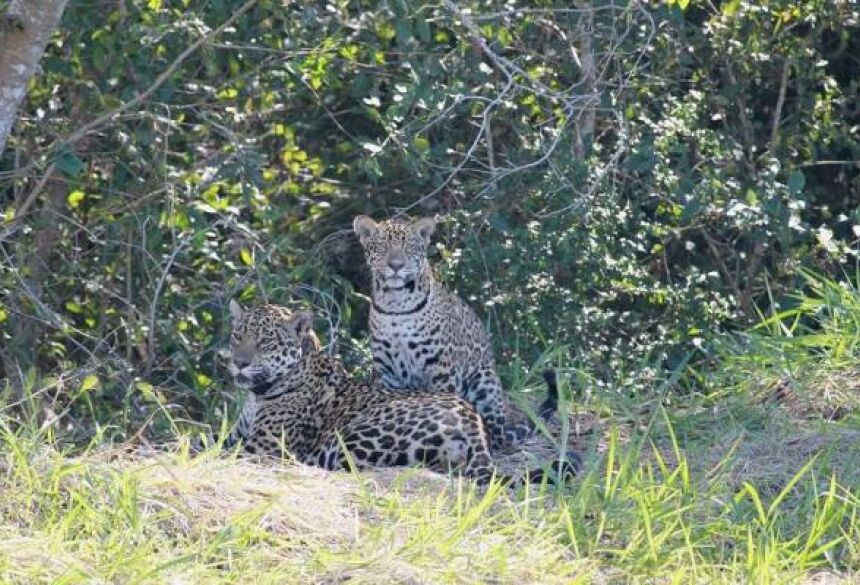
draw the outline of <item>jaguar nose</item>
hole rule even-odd
[[[395,272],[397,272],[405,266],[405,260],[401,259],[389,259],[388,266]]]
[[[245,368],[251,365],[251,361],[245,358],[238,357],[234,357],[233,362],[236,367],[240,370]]]

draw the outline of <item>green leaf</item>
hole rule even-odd
[[[749,187],[746,192],[745,199],[747,204],[752,207],[756,207],[759,203],[759,199],[757,194],[755,190]]]
[[[45,56],[41,62],[43,71],[48,73],[57,74],[69,77],[73,76],[74,72],[73,68],[67,59],[62,59],[56,56],[50,55],[52,56]]]
[[[243,263],[248,266],[253,266],[253,257],[250,251],[246,248],[242,248],[240,252],[240,256]]]
[[[735,14],[740,8],[741,4],[741,0],[730,0],[722,6],[722,10],[723,14],[727,16],[731,16]]]
[[[795,195],[799,194],[802,192],[805,185],[805,176],[802,171],[798,170],[794,170],[791,174],[788,179],[787,185],[791,193]]]
[[[69,150],[64,150],[56,156],[53,163],[56,168],[68,176],[73,177],[77,176],[83,171],[85,166],[82,160],[73,152]]]
[[[87,196],[83,191],[79,190],[74,190],[67,195],[67,200],[69,207],[73,209],[77,209]]]
[[[422,153],[427,151],[429,147],[429,142],[427,138],[420,136],[416,136],[413,140],[413,146]]]
[[[512,45],[513,39],[509,29],[506,27],[500,27],[497,32],[497,38],[502,47],[508,47]]]
[[[85,392],[89,391],[98,387],[100,383],[100,380],[98,376],[94,374],[88,374],[83,380],[80,388],[80,392]]]
[[[79,314],[83,312],[83,307],[78,303],[74,301],[67,301],[65,304],[65,308],[70,312],[75,314]]]
[[[395,28],[391,24],[387,22],[379,22],[376,27],[376,33],[378,37],[384,40],[390,40],[394,38],[396,34]]]
[[[413,36],[411,23],[407,20],[398,20],[396,24],[396,31],[397,43],[402,46],[407,44],[411,40]]]
[[[159,391],[149,382],[141,380],[135,383],[137,390],[139,390],[143,399],[149,402],[154,402],[163,403],[164,401],[164,395]]]
[[[690,0],[676,0],[679,7],[682,11],[686,10],[686,9],[689,4]]]
[[[431,39],[431,33],[430,29],[429,24],[425,18],[418,18],[415,24],[415,30],[417,38],[423,43],[429,43]]]

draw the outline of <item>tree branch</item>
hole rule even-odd
[[[770,139],[771,150],[773,150],[777,140],[781,118],[785,100],[790,71],[790,61],[786,58],[783,66],[778,97],[773,116],[771,136]]]
[[[221,33],[255,5],[259,0],[247,0],[241,7],[218,27],[200,38],[184,50],[156,79],[145,91],[111,111],[101,115],[80,127],[61,142],[67,145],[72,145],[103,125],[109,122],[122,113],[143,103],[168,80],[180,66],[187,59],[205,43]],[[13,221],[0,237],[0,242],[4,241],[14,230],[16,223],[27,213],[34,202],[55,170],[55,166],[52,162],[44,172],[35,186],[15,212]]]
[[[169,65],[167,69],[158,76],[151,86],[131,100],[85,124],[67,137],[63,142],[70,145],[76,142],[97,128],[110,121],[120,114],[144,102],[167,81],[186,59],[194,53],[205,43],[221,33],[255,5],[258,0],[247,0],[239,9],[219,26],[190,45]]]

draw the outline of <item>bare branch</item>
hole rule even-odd
[[[770,139],[771,149],[775,147],[781,121],[783,107],[785,102],[786,94],[790,71],[790,61],[786,57],[783,66],[777,102],[774,111],[772,125],[771,135]]]
[[[607,91],[619,94],[625,91],[631,78],[637,74],[648,45],[656,30],[654,20],[645,8],[638,3],[623,8],[615,6],[612,10],[638,16],[612,19],[613,34],[603,37],[608,44],[599,48],[592,48],[594,32],[594,15],[606,7],[582,6],[560,12],[578,15],[575,31],[565,30],[556,23],[547,26],[542,18],[539,22],[566,45],[566,49],[581,66],[579,78],[565,86],[550,85],[529,72],[535,63],[529,60],[528,71],[510,53],[510,49],[498,49],[484,38],[476,20],[489,20],[489,15],[478,16],[460,8],[454,0],[443,0],[443,6],[457,20],[455,28],[465,29],[463,41],[477,50],[502,80],[492,96],[480,95],[481,87],[470,93],[452,94],[452,101],[428,119],[423,119],[417,133],[425,133],[431,126],[452,118],[457,107],[465,102],[480,102],[482,106],[473,113],[478,118],[475,133],[469,140],[468,145],[449,168],[442,168],[427,160],[430,167],[446,173],[441,183],[405,207],[395,210],[398,215],[407,212],[448,188],[457,176],[464,172],[486,174],[483,184],[473,196],[487,196],[500,182],[515,174],[549,164],[560,143],[569,139],[573,127],[576,154],[583,157],[586,137],[594,135],[601,94]],[[493,115],[529,96],[538,99],[545,116],[534,130],[532,142],[535,151],[533,160],[505,161],[492,145],[491,122]],[[622,72],[617,71],[618,58],[627,39],[634,32],[647,35],[631,57],[633,66]],[[531,13],[552,14],[557,10],[512,10],[505,12],[493,13],[492,17],[510,25],[512,21]],[[620,141],[611,159],[616,162],[626,150],[626,133],[619,131],[615,138]],[[398,133],[413,133],[416,121],[400,129]],[[480,146],[489,154],[485,159],[474,155]],[[605,168],[594,175],[596,181],[611,170]],[[571,185],[571,189],[581,197],[580,186]],[[586,191],[593,192],[595,185],[589,185]]]

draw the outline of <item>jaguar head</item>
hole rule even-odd
[[[237,385],[261,396],[267,395],[280,380],[288,379],[295,372],[296,366],[304,356],[319,350],[320,344],[312,329],[312,314],[306,311],[291,311],[283,306],[268,304],[244,310],[235,300],[231,300],[229,306],[232,322],[229,369]]]
[[[423,218],[412,221],[400,219],[386,220],[378,223],[367,216],[361,215],[354,218],[353,227],[363,247],[367,263],[371,270],[375,282],[386,290],[396,290],[414,286],[415,280],[427,266],[427,249],[436,224],[434,218]]]

